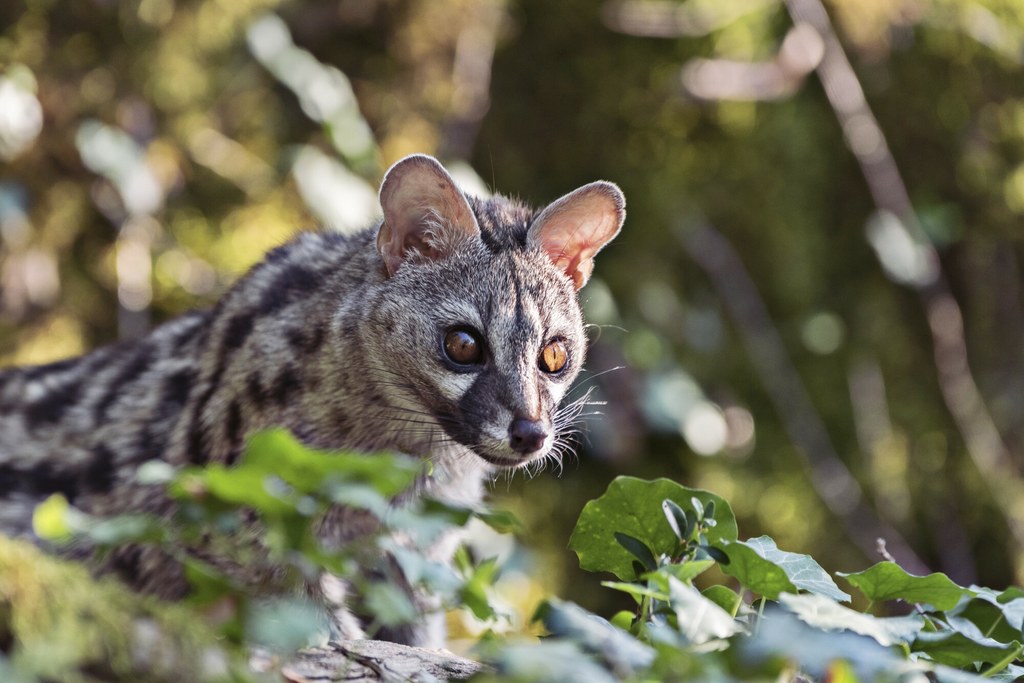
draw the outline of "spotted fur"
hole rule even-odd
[[[436,161],[419,155],[397,163],[381,187],[385,221],[352,236],[328,232],[304,232],[272,252],[227,292],[213,310],[192,312],[160,327],[146,337],[45,366],[0,371],[0,530],[31,537],[31,507],[50,494],[61,493],[74,505],[96,515],[142,509],[167,514],[170,504],[160,492],[139,484],[133,475],[141,463],[160,458],[174,465],[235,462],[251,433],[283,425],[312,447],[400,451],[433,461],[432,473],[419,482],[416,490],[463,505],[480,502],[485,480],[499,470],[522,467],[559,453],[557,407],[584,360],[586,342],[576,291],[589,273],[593,254],[617,232],[623,217],[622,193],[606,182],[584,186],[541,214],[503,196],[484,200],[464,196]],[[107,566],[141,589],[174,599],[187,589],[179,567],[147,549],[128,548],[109,558]],[[473,367],[455,366],[444,354],[443,339],[452,327],[478,330],[484,359]],[[320,533],[330,542],[345,543],[366,521],[339,507],[320,522]],[[567,368],[548,375],[537,366],[543,346],[559,339],[568,351]],[[529,453],[510,441],[510,425],[518,419],[543,436]],[[449,544],[431,551],[442,557],[452,552]],[[405,634],[397,638],[423,642],[421,635]]]

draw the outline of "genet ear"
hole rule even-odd
[[[573,282],[577,290],[585,285],[593,269],[593,258],[620,230],[625,217],[625,199],[621,191],[614,183],[599,181],[584,186],[562,197],[543,210],[530,227],[528,234],[528,242],[541,248],[558,268],[562,269]]]
[[[397,162],[387,172],[380,188],[380,202],[385,216],[377,238],[377,247],[389,276],[393,275],[405,261],[418,258],[433,260],[449,255],[467,239],[478,238],[480,230],[474,214],[466,199],[451,177],[435,158],[425,155],[411,155]]]

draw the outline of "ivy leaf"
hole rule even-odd
[[[367,609],[382,625],[393,626],[412,623],[417,619],[417,612],[408,595],[397,586],[393,584],[381,582],[373,582],[366,588],[364,598]]]
[[[909,671],[916,671],[925,674],[929,680],[933,680],[937,683],[987,683],[993,681],[998,681],[1002,683],[1012,683],[1019,680],[1020,673],[1011,673],[1015,667],[1009,666],[1000,673],[985,677],[974,673],[931,662],[923,658],[914,664],[909,663],[901,667]]]
[[[374,514],[378,519],[383,518],[389,507],[390,501],[371,486],[354,483],[336,485],[330,492],[330,498],[332,502],[343,505],[349,508],[365,510]]]
[[[883,646],[888,646],[911,642],[919,633],[924,622],[923,617],[915,614],[902,617],[880,618],[850,609],[825,596],[813,594],[794,595],[786,593],[779,596],[779,603],[809,625],[825,630],[848,630],[863,635],[869,636]]]
[[[962,597],[971,595],[970,591],[957,585],[943,573],[934,573],[923,577],[910,574],[892,561],[884,561],[858,573],[837,573],[860,590],[870,601],[901,599],[910,603],[923,603],[928,604],[941,611],[949,610],[956,606]]]
[[[447,597],[458,593],[466,605],[479,616],[478,608],[482,607],[483,612],[487,612],[488,606],[475,605],[469,604],[471,600],[476,599],[487,602],[486,588],[492,583],[496,572],[496,563],[487,559],[478,566],[473,565],[464,548],[460,547],[456,552],[456,562],[463,560],[460,566],[461,576],[448,564],[429,558],[417,551],[404,547],[393,539],[387,539],[380,543],[380,547],[391,555],[397,563],[408,585],[425,585],[436,595]]]
[[[634,613],[628,610],[620,610],[610,619],[610,623],[620,629],[628,632],[633,623]]]
[[[484,562],[463,586],[459,594],[462,604],[469,608],[478,619],[486,621],[495,617],[496,613],[489,596],[489,590],[493,583],[493,575],[496,570],[496,559],[491,559]]]
[[[1016,586],[1011,586],[998,595],[997,600],[1002,603],[1009,602],[1020,598],[1024,598],[1024,589]]]
[[[587,503],[582,512],[568,545],[578,554],[582,569],[595,572],[608,571],[627,581],[635,580],[640,574],[632,567],[633,555],[616,541],[615,532],[625,534],[639,540],[651,550],[654,556],[669,555],[675,550],[678,540],[666,520],[661,502],[668,499],[681,506],[690,505],[690,499],[695,497],[704,504],[708,501],[715,501],[718,525],[707,532],[708,542],[733,540],[738,536],[735,518],[727,502],[715,495],[705,491],[687,488],[665,478],[649,481],[623,476],[614,479],[602,496]]]
[[[289,653],[301,648],[315,644],[320,630],[318,607],[309,602],[295,599],[279,598],[265,601],[254,601],[246,615],[245,622],[246,635],[250,640],[276,652]]]
[[[697,559],[678,564],[671,564],[660,567],[654,572],[645,574],[642,578],[647,579],[653,578],[659,575],[663,575],[662,582],[667,589],[667,576],[670,575],[685,583],[690,581],[704,572],[715,564],[715,560],[695,560]]]
[[[989,680],[1002,681],[1009,683],[1020,680],[1024,675],[1024,666],[1014,664],[1010,664],[1002,671],[990,677]]]
[[[268,486],[268,479],[272,476],[264,472],[249,468],[228,468],[219,464],[210,464],[205,469],[187,473],[170,488],[179,496],[187,496],[196,481],[201,486],[203,499],[210,497],[233,506],[250,507],[270,517],[280,517],[295,513],[295,496],[282,489]]]
[[[605,587],[627,593],[633,597],[636,601],[639,604],[644,597],[667,602],[670,598],[665,592],[636,583],[611,581],[605,581],[600,584]]]
[[[616,683],[619,679],[607,671],[597,662],[583,652],[581,647],[571,642],[550,640],[530,645],[508,645],[495,649],[486,657],[498,672],[498,678],[485,680],[518,681],[586,681],[590,683]]]
[[[780,550],[772,539],[766,535],[748,540],[743,543],[754,550],[757,554],[781,568],[795,587],[806,592],[822,595],[841,602],[848,602],[852,599],[850,595],[839,589],[827,572],[812,558],[808,555]]]
[[[1016,587],[1012,587],[1000,593],[991,589],[972,585],[969,590],[976,594],[976,598],[970,602],[984,602],[998,608],[1009,627],[1018,632],[1024,630],[1024,594]],[[989,627],[978,624],[982,629],[987,631]]]
[[[743,627],[732,615],[692,586],[669,577],[669,591],[672,607],[676,614],[679,630],[690,642],[698,645],[715,639],[728,638],[744,631]]]
[[[654,661],[655,651],[604,619],[587,611],[575,604],[551,598],[541,603],[534,616],[534,620],[540,620],[552,634],[574,640],[586,651],[598,656],[608,662],[616,671],[625,672],[641,670],[648,666]]]
[[[782,568],[765,558],[753,547],[743,542],[731,542],[717,547],[728,556],[728,563],[720,563],[720,567],[723,572],[736,578],[742,586],[758,594],[773,600],[777,600],[782,592],[796,593],[797,589]]]
[[[520,520],[512,512],[507,510],[487,509],[475,510],[474,515],[480,519],[492,529],[498,533],[521,534],[524,528]]]
[[[731,614],[736,607],[740,601],[739,612],[743,612],[746,605],[742,603],[741,596],[731,589],[723,585],[713,585],[702,591],[702,595],[706,598],[714,602],[725,611]]]
[[[387,498],[393,497],[411,485],[421,470],[421,464],[410,458],[387,454],[371,454],[319,451],[306,447],[285,429],[274,429],[258,433],[251,438],[239,465],[235,469],[244,468],[265,474],[274,474],[300,491],[307,493],[319,491],[324,484],[340,480],[355,481],[371,485]]]
[[[812,680],[825,680],[834,662],[845,661],[851,664],[859,681],[885,681],[904,680],[900,675],[905,672],[922,670],[920,663],[909,663],[892,648],[882,646],[872,638],[850,632],[831,632],[807,625],[796,617],[781,610],[768,610],[765,614],[765,622],[754,637],[737,642],[743,660],[759,662],[786,660]],[[806,595],[801,596],[787,595],[783,597],[827,601],[841,609],[847,609],[822,596]],[[919,674],[906,680],[927,680]],[[963,683],[962,679],[952,679],[948,683]]]
[[[1016,641],[1006,644],[978,635],[969,635],[956,630],[937,632],[920,632],[914,641],[912,647],[913,651],[924,653],[937,662],[955,667],[965,667],[979,662],[992,663],[1003,659],[1012,652],[1020,649],[1020,643]]]
[[[976,597],[969,600],[963,600],[952,610],[946,611],[946,619],[951,625],[960,620],[967,621],[986,636],[1005,643],[1020,639],[1022,634],[1022,622],[1024,622],[1024,599],[1018,598],[1005,603],[999,602],[1000,593],[991,589],[976,586],[972,586],[970,590],[976,593]]]

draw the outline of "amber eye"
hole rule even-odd
[[[454,363],[460,365],[468,365],[479,364],[483,358],[483,346],[475,332],[464,329],[452,329],[445,334],[443,347],[445,355]]]
[[[539,366],[541,370],[547,373],[555,373],[559,372],[565,367],[568,357],[567,351],[563,342],[559,340],[553,340],[546,345],[542,350],[539,359]]]

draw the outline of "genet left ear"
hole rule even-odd
[[[478,239],[480,230],[474,214],[465,197],[439,162],[432,157],[420,154],[406,157],[393,165],[386,174],[380,190],[380,201],[385,216],[377,240],[377,247],[389,276],[393,275],[405,263],[418,258],[432,260],[442,258],[457,251],[464,240]]]
[[[625,199],[621,191],[614,183],[599,181],[581,187],[550,204],[533,222],[528,233],[528,243],[542,249],[556,266],[564,271],[573,282],[577,290],[585,285],[593,270],[593,258],[620,230],[625,217]]]

